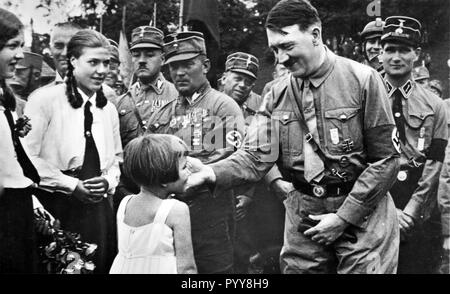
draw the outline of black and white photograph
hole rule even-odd
[[[13,274],[60,275],[176,274],[174,281],[162,279],[174,289],[201,289],[209,291],[232,289],[274,289],[281,285],[271,278],[287,274],[401,274],[450,275],[450,25],[450,1],[444,0],[0,0],[0,276]]]

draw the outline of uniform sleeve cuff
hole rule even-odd
[[[78,185],[79,179],[72,177],[64,175],[63,181],[64,187],[64,193],[68,194],[72,194],[75,190],[77,185]]]
[[[277,167],[274,165],[265,176],[264,179],[265,182],[270,186],[272,183],[273,182],[278,179],[282,179],[283,178]]]
[[[364,206],[360,204],[357,200],[350,196],[346,198],[344,202],[338,210],[336,214],[341,218],[347,222],[355,226],[360,227],[362,226],[363,222],[367,220],[369,215],[373,212],[373,210]]]
[[[421,218],[420,209],[421,211],[421,204],[413,199],[411,199],[403,210],[404,213],[412,217],[415,221],[419,221]]]

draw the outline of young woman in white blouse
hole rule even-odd
[[[33,121],[33,127],[25,141],[32,161],[41,175],[41,181],[36,193],[39,199],[55,218],[60,219],[62,229],[79,233],[83,241],[97,244],[98,248],[94,257],[95,273],[107,273],[110,267],[116,252],[116,231],[112,205],[112,197],[120,175],[119,163],[122,155],[122,149],[119,131],[119,121],[116,109],[105,97],[102,85],[109,68],[110,53],[108,40],[101,34],[92,30],[81,30],[74,35],[68,43],[67,52],[68,70],[65,83],[39,89],[31,94],[25,107],[25,114]]]
[[[13,77],[16,65],[20,59],[24,58],[23,51],[24,40],[23,25],[15,15],[8,11],[0,8],[0,273],[36,273],[38,264],[33,210],[35,206],[35,213],[43,208],[32,195],[34,185],[39,182],[40,178],[24,149],[20,138],[24,136],[31,127],[30,123],[23,118],[18,119],[15,111],[16,101],[11,91],[5,84],[5,79]]]

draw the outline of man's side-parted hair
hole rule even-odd
[[[73,73],[74,69],[70,61],[71,57],[79,58],[83,53],[83,48],[97,48],[102,47],[109,50],[110,43],[106,37],[99,32],[89,29],[85,29],[77,32],[70,40],[67,46],[67,55],[68,69],[66,83],[67,87],[66,92],[69,102],[74,109],[79,108],[83,103],[83,99],[77,89],[77,83]],[[97,91],[96,106],[99,108],[103,108],[107,103],[107,99],[104,95],[102,89]]]
[[[55,31],[60,30],[65,30],[72,31],[76,32],[83,29],[83,27],[76,23],[72,22],[62,22],[54,25],[53,29],[50,36],[50,42],[54,41],[53,40]]]
[[[284,27],[293,25],[298,24],[301,31],[304,31],[312,25],[315,24],[322,24],[317,10],[309,1],[305,0],[282,0],[275,5],[270,11],[266,19],[265,27],[270,30],[279,31]]]
[[[124,162],[123,167],[125,175],[133,180],[138,186],[153,186],[173,182],[179,180],[179,158],[188,155],[188,148],[184,141],[174,135],[160,134],[150,134],[135,138],[127,144],[124,150]]]

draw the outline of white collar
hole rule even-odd
[[[90,97],[87,96],[84,91],[83,91],[78,87],[77,86],[78,91],[83,99],[83,101],[84,103],[88,101],[89,100],[94,106],[96,99],[96,92],[94,92],[94,94]]]

